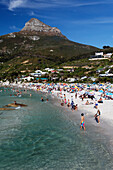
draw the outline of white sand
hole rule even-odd
[[[113,100],[105,100],[103,97],[103,103],[98,103],[98,108],[101,112],[100,119],[100,124],[96,123],[95,119],[94,118],[95,113],[96,115],[97,109],[94,108],[95,102],[95,101],[99,99],[101,94],[100,92],[95,92],[94,91],[96,100],[92,100],[88,98],[88,99],[84,99],[84,101],[83,101],[79,98],[80,92],[78,92],[78,95],[76,100],[75,97],[75,93],[71,93],[62,90],[61,92],[56,90],[52,90],[52,94],[59,98],[59,104],[61,101],[61,99],[64,99],[64,93],[66,96],[66,100],[68,100],[69,98],[70,102],[71,102],[73,98],[74,104],[78,104],[79,115],[79,117],[82,112],[85,114],[85,122],[91,121],[89,122],[93,124],[91,125],[97,126],[102,128],[107,129],[108,132],[110,128],[113,128]],[[9,86],[15,87],[26,88],[30,89],[37,90],[36,84],[35,86],[29,86],[29,83],[19,84],[14,84],[14,83],[11,85]],[[48,92],[47,88],[48,86],[47,84],[46,87],[41,89],[40,91],[44,92]],[[85,104],[87,100],[90,102],[93,102],[93,104],[89,105],[85,105]],[[68,108],[66,108],[72,112],[72,115],[77,111],[73,111],[73,113],[70,108]],[[85,87],[84,90],[85,92]],[[4,85],[6,85],[5,83]],[[97,87],[98,89],[98,86]],[[86,125],[87,127],[87,124]]]
[[[88,99],[90,98],[86,99],[86,98],[82,101],[79,97],[79,92],[76,100],[75,97],[75,93],[71,93],[63,91],[62,90],[61,95],[59,91],[54,91],[53,93],[56,97],[58,93],[59,95],[59,102],[64,98],[64,93],[66,96],[66,100],[70,99],[70,103],[73,99],[74,103],[74,104],[78,104],[78,110],[83,111],[85,113],[85,117],[87,117],[84,119],[90,118],[91,120],[91,116],[93,121],[94,121],[94,115],[95,115],[97,111],[98,110],[94,108],[95,103],[100,97],[101,93],[97,92],[95,92],[95,96],[96,100],[94,98],[94,100]],[[104,120],[108,122],[109,122],[109,123],[113,128],[113,100],[105,100],[103,97],[103,103],[98,103],[98,108],[101,112],[100,119],[100,124],[102,124]],[[86,105],[85,104],[87,100],[92,103],[94,104]],[[60,98],[61,97],[62,95],[62,98]],[[74,112],[76,112],[75,110]]]

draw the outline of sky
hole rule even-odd
[[[36,18],[48,25],[52,27],[57,27],[62,33],[64,35],[70,40],[76,42],[88,45],[91,45],[99,48],[103,48],[103,46],[109,46],[113,47],[113,0],[0,0],[0,35],[4,35],[9,33],[21,31],[20,30],[26,25],[24,24],[32,18]]]

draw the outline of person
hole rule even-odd
[[[41,99],[42,103],[44,100],[42,96]]]
[[[75,98],[77,98],[77,93],[76,91]]]
[[[64,93],[64,99],[66,99],[66,95]]]
[[[103,101],[101,97],[100,98],[98,101],[98,103],[103,103]]]
[[[67,108],[68,107],[70,107],[70,102],[68,98]]]
[[[64,106],[64,102],[62,98],[61,102],[61,106]]]
[[[92,101],[95,97],[94,96],[94,95],[91,95],[90,99],[91,98]]]
[[[84,130],[86,130],[85,126],[84,117],[84,113],[82,113],[81,115],[81,119],[80,126],[81,124],[80,131],[83,127]]]
[[[64,102],[66,105],[67,103],[66,98],[65,97]]]
[[[84,96],[82,94],[81,99],[82,97],[82,102],[84,100]]]
[[[100,123],[100,114],[101,114],[99,109],[98,109],[96,114],[94,116],[97,123]]]
[[[88,100],[87,100],[85,104],[85,105],[89,105],[90,104]]]
[[[76,103],[75,108],[76,112],[78,109],[78,105]]]
[[[14,102],[15,106],[17,103],[15,100]]]
[[[72,99],[71,105],[72,107],[71,109],[73,112],[74,108],[74,103]]]
[[[98,103],[96,101],[94,107],[96,109],[98,109]]]

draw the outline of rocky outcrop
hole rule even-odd
[[[25,27],[19,32],[26,34],[31,33],[29,34],[33,33],[34,34],[35,33],[37,35],[43,35],[41,34],[46,35],[52,36],[52,35],[64,37],[66,38],[66,37],[62,35],[61,31],[57,28],[56,27],[52,27],[48,25],[45,24],[39,20],[35,18],[32,18],[32,19],[28,21],[25,25]]]
[[[28,36],[29,39],[32,40],[36,41],[40,39],[40,37],[38,36]]]
[[[7,37],[11,38],[15,38],[17,36],[13,33],[11,33],[7,35],[9,36]]]
[[[0,39],[0,43],[4,42],[2,41],[4,40]]]

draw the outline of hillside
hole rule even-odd
[[[91,53],[100,50],[95,47],[87,45],[80,44],[69,40],[63,35],[59,29],[55,27],[51,27],[45,24],[38,20],[33,18],[25,24],[25,27],[19,32],[8,34],[0,37],[0,61],[1,65],[0,67],[1,77],[5,74],[9,73],[13,74],[13,72],[22,72],[31,72],[36,69],[41,68],[57,66],[64,63],[68,62],[72,62],[79,59],[87,58]]]

